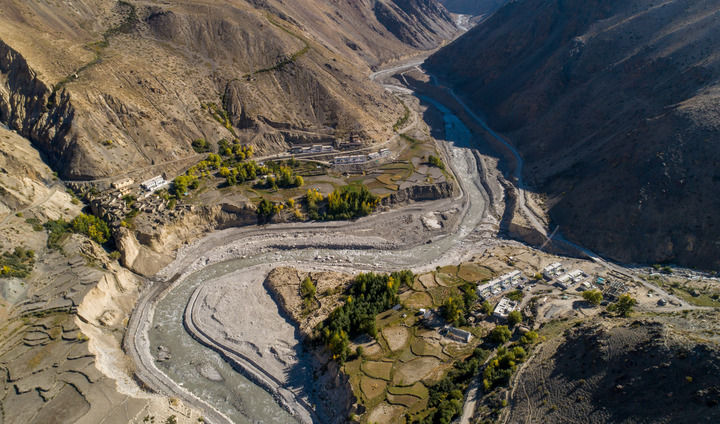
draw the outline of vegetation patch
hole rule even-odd
[[[420,399],[425,399],[429,397],[429,392],[426,386],[419,382],[418,382],[410,386],[392,386],[388,387],[388,393],[396,395],[408,395],[413,396]]]
[[[423,292],[416,292],[407,297],[403,302],[406,307],[411,308],[417,309],[424,308],[428,308],[432,306],[432,298],[427,293]]]
[[[481,281],[491,279],[494,273],[490,268],[480,265],[471,263],[461,264],[456,275],[466,281],[473,282]]]
[[[360,387],[365,398],[369,401],[379,397],[384,394],[387,386],[387,382],[381,379],[372,378],[367,376],[363,376],[360,380]]]
[[[4,252],[0,257],[0,278],[8,278],[13,277],[20,278],[24,278],[30,275],[34,267],[35,261],[35,251],[21,247],[16,247],[13,252]]]
[[[376,323],[375,319],[377,314],[390,308],[398,302],[397,292],[401,284],[409,284],[415,276],[409,271],[404,271],[391,274],[381,274],[369,273],[356,276],[348,291],[344,304],[333,311],[327,319],[318,325],[317,330],[326,346],[332,351],[336,359],[342,362],[347,358],[349,338],[365,333],[373,337],[377,336]]]
[[[369,376],[375,378],[389,381],[391,377],[391,373],[393,364],[391,362],[377,361],[367,361],[362,363],[361,368],[362,371]]]
[[[396,352],[404,348],[407,344],[410,336],[407,328],[400,326],[396,326],[392,327],[387,327],[382,330],[382,334],[386,341],[391,351]]]
[[[432,344],[428,342],[422,338],[416,338],[411,345],[411,349],[414,354],[420,356],[431,356],[443,360],[442,350],[441,346]]]
[[[388,393],[387,396],[387,400],[389,404],[400,405],[405,407],[410,408],[422,400],[414,396],[406,395],[396,395]]]
[[[393,384],[403,386],[412,385],[417,382],[422,380],[431,375],[436,369],[440,365],[441,361],[433,357],[420,357],[407,362],[398,364],[393,379]]]

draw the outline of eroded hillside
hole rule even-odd
[[[380,87],[365,83],[370,66],[423,49],[435,47],[456,31],[448,12],[434,1],[336,3],[329,1],[303,1],[287,5],[279,1],[178,1],[174,2],[81,0],[64,3],[4,0],[0,17],[0,120],[27,137],[46,154],[49,162],[66,179],[88,179],[116,175],[128,170],[159,164],[178,165],[195,157],[190,142],[197,137],[214,142],[224,137],[254,144],[260,152],[272,152],[298,141],[310,142],[337,138],[370,143],[384,139],[392,130],[392,124],[403,114],[403,107]]]
[[[705,268],[719,268],[720,228],[717,224],[720,151],[717,141],[720,128],[719,87],[720,6],[717,2],[674,0],[659,3],[644,0],[626,1],[551,1],[527,0],[508,3],[487,21],[429,59],[429,69],[448,82],[478,111],[487,115],[490,125],[508,135],[526,159],[525,178],[547,197],[546,204],[552,218],[567,238],[620,261],[655,262],[674,262]]]

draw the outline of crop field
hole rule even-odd
[[[470,356],[482,339],[476,336],[468,345],[442,337],[436,330],[425,328],[417,315],[419,308],[439,310],[446,298],[460,294],[459,286],[468,282],[493,277],[493,271],[478,264],[467,263],[448,267],[414,277],[411,287],[406,287],[400,295],[401,309],[389,310],[376,315],[377,336],[375,340],[350,347],[354,352],[358,345],[362,347],[361,353],[350,358],[343,366],[343,371],[347,375],[357,397],[369,412],[363,415],[362,422],[383,423],[402,422],[402,417],[408,414],[412,417],[420,418],[428,414],[429,387],[445,377],[454,364]],[[485,329],[477,328],[467,328],[477,335],[484,335]]]

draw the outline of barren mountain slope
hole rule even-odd
[[[213,1],[140,1],[80,0],[65,2],[1,0],[0,9],[0,120],[23,134],[46,153],[49,161],[65,178],[80,179],[120,174],[128,169],[192,157],[191,139],[202,137],[213,143],[224,137],[254,143],[261,152],[273,152],[286,147],[288,142],[316,142],[336,137],[367,142],[383,141],[404,109],[382,89],[366,82],[368,66],[438,45],[455,31],[449,14],[433,0],[340,3],[327,0],[310,0],[295,2],[235,0]]]
[[[608,321],[597,324],[585,324],[566,331],[563,335],[542,344],[531,360],[522,367],[512,390],[505,423],[532,422],[554,423],[581,422],[594,424],[609,423],[682,423],[717,422],[720,417],[720,382],[719,378],[720,356],[716,343],[704,340],[718,328],[709,329],[680,323],[685,319],[679,316],[665,316],[651,319]],[[693,318],[706,324],[708,320],[716,322],[717,315],[698,313]]]
[[[526,160],[525,177],[539,191],[547,194],[551,217],[567,238],[621,261],[674,262],[705,268],[720,268],[720,225],[716,222],[720,205],[720,147],[718,143],[720,128],[720,3],[708,0],[628,1],[526,0],[509,3],[487,21],[429,59],[429,68],[452,86],[477,110],[486,114],[492,126],[510,136]]]

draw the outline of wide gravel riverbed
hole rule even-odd
[[[298,421],[265,390],[246,378],[216,352],[193,339],[183,325],[184,311],[190,297],[199,286],[225,277],[230,274],[242,275],[242,270],[260,265],[292,265],[306,268],[312,265],[341,267],[350,271],[412,269],[416,271],[429,270],[438,265],[456,262],[483,247],[477,243],[480,239],[492,244],[492,239],[480,236],[497,226],[497,218],[488,214],[488,197],[484,189],[475,154],[471,149],[475,140],[467,127],[447,109],[436,103],[444,117],[447,153],[463,192],[463,198],[456,200],[460,223],[450,233],[434,237],[432,242],[403,246],[403,228],[399,227],[391,234],[368,234],[368,242],[362,243],[362,237],[346,238],[341,230],[330,230],[321,237],[302,241],[303,233],[298,230],[298,238],[288,238],[254,248],[251,240],[241,239],[220,248],[230,252],[219,257],[236,257],[213,264],[210,258],[217,254],[206,251],[202,244],[186,249],[182,254],[186,264],[189,257],[198,258],[193,267],[198,270],[179,279],[169,292],[156,303],[151,327],[148,331],[150,354],[156,357],[159,351],[169,351],[170,359],[157,363],[157,367],[167,377],[236,423],[254,423],[258,422],[291,423]],[[271,320],[279,327],[290,326],[275,308],[267,308],[273,302],[262,286],[262,277],[247,298],[256,300],[236,307],[245,311],[237,316],[259,313],[256,323],[246,322],[248,332],[254,324],[258,333],[264,332],[261,323]],[[378,235],[399,248],[390,250],[380,249],[368,249],[368,245],[377,244]],[[292,339],[294,332],[287,330],[282,345],[294,346],[299,342]],[[292,235],[294,230],[288,230],[287,234]],[[383,219],[379,216],[367,219]]]

